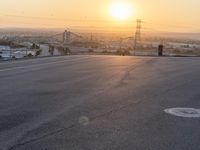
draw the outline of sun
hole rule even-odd
[[[121,20],[126,20],[130,18],[133,12],[132,13],[132,9],[129,4],[121,3],[114,3],[116,4],[112,4],[109,9],[109,12],[112,18],[113,17],[114,19]]]

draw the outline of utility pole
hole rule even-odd
[[[122,50],[122,46],[123,38],[120,38],[120,52]]]
[[[135,34],[134,47],[134,56],[137,48],[138,41],[139,43],[141,40],[141,30],[142,24],[142,20],[138,19],[136,21],[136,30]]]
[[[90,41],[93,42],[93,33],[91,33]]]
[[[12,48],[10,48],[10,61],[12,58]]]

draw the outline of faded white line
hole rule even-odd
[[[79,55],[77,56],[66,56],[52,57],[44,57],[32,59],[20,60],[14,61],[16,60],[10,61],[1,62],[0,65],[5,65],[14,64],[18,64],[26,62],[32,63],[30,62],[37,62],[39,60],[43,61],[44,59],[44,61],[49,60],[55,60],[60,58],[64,59],[62,58],[77,58],[84,57]]]
[[[83,60],[87,58],[91,58],[90,57],[86,57],[82,58],[83,57],[80,58],[67,60],[59,61],[52,62],[40,64],[28,65],[29,66],[15,67],[11,68],[1,69],[0,72],[9,71],[20,69],[24,69],[32,67],[35,67],[48,65],[60,63],[73,61],[76,60],[74,61],[79,60]]]

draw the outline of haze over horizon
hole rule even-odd
[[[133,30],[135,26],[135,20],[139,18],[143,20],[143,29],[147,31],[154,31],[161,32],[159,31],[176,32],[192,32],[196,33],[200,32],[200,19],[196,18],[197,14],[200,14],[200,10],[199,7],[200,1],[196,0],[158,0],[133,0],[100,0],[102,1],[94,0],[86,0],[82,1],[78,0],[32,0],[8,0],[0,2],[0,27],[12,27],[35,28],[54,28],[77,27],[92,27],[97,30],[105,30],[103,29],[111,30],[117,28],[124,30]]]

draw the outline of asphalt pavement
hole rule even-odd
[[[149,57],[93,56],[82,55],[78,56],[68,56],[4,62],[0,63],[0,150],[200,150],[200,118],[188,118],[173,116],[164,112],[165,109],[177,107],[200,108],[200,58],[196,57]]]

